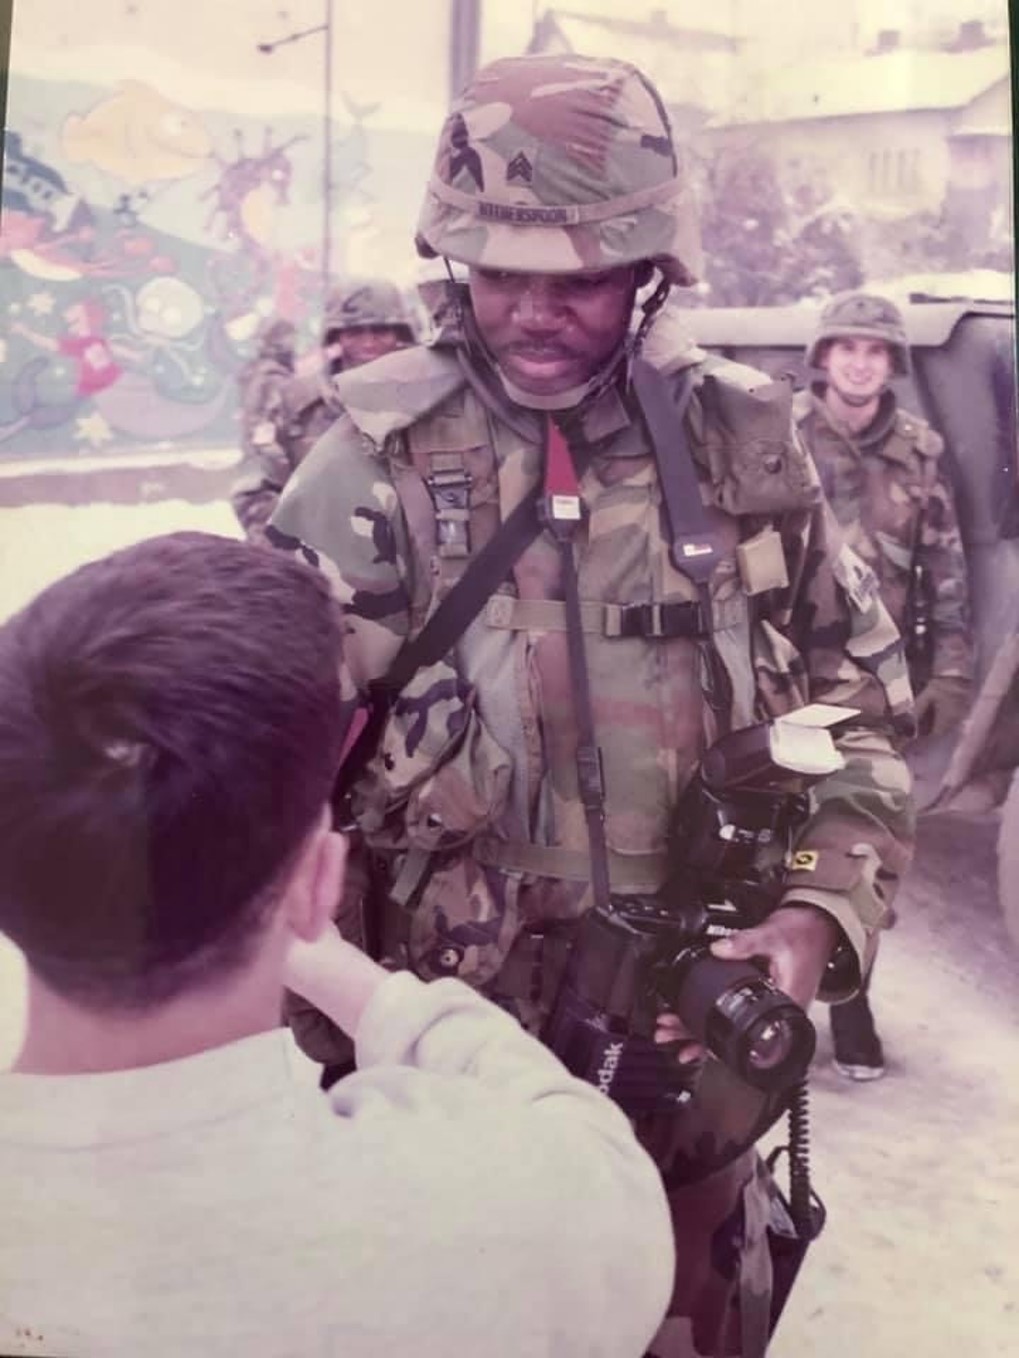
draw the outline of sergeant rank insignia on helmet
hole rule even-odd
[[[510,182],[517,179],[530,184],[533,178],[533,168],[525,153],[520,151],[508,163],[505,181]]]

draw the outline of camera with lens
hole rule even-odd
[[[805,1075],[814,1052],[815,1032],[805,1012],[751,961],[716,958],[710,950],[713,941],[759,923],[779,904],[798,832],[809,816],[808,786],[844,766],[829,728],[856,715],[852,709],[815,704],[785,717],[729,733],[710,747],[678,800],[670,833],[667,878],[661,890],[652,896],[613,896],[608,907],[595,907],[583,919],[543,1037],[567,1067],[617,1100],[631,1116],[681,1105],[692,1099],[691,1074],[653,1037],[660,1014],[676,1014],[689,1034],[744,1085],[763,1093],[779,1112]]]

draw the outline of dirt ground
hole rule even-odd
[[[826,1014],[818,1008],[819,1050],[813,1088],[813,1160],[816,1182],[829,1211],[828,1227],[808,1257],[772,1347],[773,1358],[905,1358],[1015,1358],[1019,1351],[1019,952],[1006,938],[993,888],[995,820],[943,816],[923,822],[916,865],[899,899],[899,923],[884,939],[872,997],[888,1056],[887,1078],[869,1085],[849,1085],[832,1072]],[[231,534],[237,530],[226,504],[165,500],[137,505],[91,503],[30,505],[0,485],[0,618],[57,575],[86,559],[146,535],[184,526]],[[17,960],[0,946],[0,1063],[16,1039],[20,978]]]

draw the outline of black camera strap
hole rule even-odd
[[[609,910],[611,897],[608,848],[605,830],[604,779],[601,752],[596,737],[588,667],[586,660],[578,580],[573,551],[573,536],[582,519],[582,502],[567,440],[558,426],[550,416],[546,422],[545,491],[541,504],[541,515],[559,547],[562,569],[569,667],[573,686],[577,735],[576,762],[578,789],[584,811],[590,853],[593,906]]]
[[[710,618],[710,598],[705,596],[709,580],[719,558],[719,550],[705,510],[684,420],[693,392],[693,383],[687,377],[677,394],[673,393],[666,378],[647,361],[638,357],[631,363],[631,383],[654,453],[671,536],[671,554],[675,567],[694,580]]]
[[[712,639],[712,603],[709,584],[721,553],[705,509],[684,419],[693,393],[693,383],[688,374],[677,392],[671,389],[668,379],[647,361],[637,356],[630,364],[631,385],[654,454],[671,541],[670,551],[675,567],[692,580],[697,590],[706,632],[702,643],[708,672],[705,696],[716,716],[721,718],[731,705],[731,693],[727,675]]]
[[[505,578],[511,568],[540,532],[542,525],[538,512],[539,488],[522,499],[469,565],[416,636],[403,647],[385,675],[369,683],[367,720],[343,760],[340,778],[343,787],[349,787],[360,775],[376,750],[385,722],[398,695],[418,670],[435,663],[447,655]]]
[[[716,714],[723,714],[731,702],[724,670],[712,640],[712,604],[709,581],[719,558],[719,549],[705,510],[684,421],[693,387],[687,378],[676,395],[656,368],[639,357],[631,362],[630,380],[654,454],[666,511],[672,559],[677,568],[692,580],[698,592],[709,678],[706,697]],[[590,850],[592,893],[595,906],[610,907],[609,858],[605,831],[604,776],[601,755],[596,738],[576,568],[573,553],[573,536],[581,520],[582,504],[567,441],[560,427],[549,416],[546,437],[546,490],[542,502],[543,517],[561,550],[568,653],[575,698],[578,789],[584,809]]]

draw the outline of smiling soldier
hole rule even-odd
[[[805,354],[808,366],[817,370],[817,380],[796,398],[793,411],[800,434],[815,460],[824,489],[849,544],[876,573],[884,601],[904,637],[920,735],[941,735],[960,725],[969,707],[973,671],[966,564],[951,485],[942,467],[943,440],[924,420],[900,408],[890,382],[910,376],[910,357],[902,315],[889,299],[861,291],[835,296],[822,311],[816,333]],[[884,1075],[884,1055],[865,987],[851,1000],[830,1009],[835,1069],[848,1080],[869,1081]]]
[[[249,539],[259,541],[286,482],[320,436],[335,422],[342,410],[335,388],[337,375],[415,342],[414,321],[398,287],[384,278],[353,279],[326,297],[321,342],[321,372],[295,375],[276,383],[244,440],[244,453],[230,497],[239,521]]]
[[[535,56],[498,61],[479,72],[447,118],[418,226],[418,252],[467,266],[469,283],[455,293],[460,320],[430,349],[408,349],[338,379],[345,416],[318,444],[285,490],[267,533],[275,544],[322,566],[345,606],[348,656],[383,717],[351,806],[376,892],[345,897],[337,920],[345,931],[368,926],[385,958],[426,978],[464,977],[540,1033],[585,913],[663,886],[671,812],[707,746],[723,732],[821,700],[855,709],[838,740],[846,767],[820,783],[777,907],[760,925],[715,946],[719,956],[765,959],[775,981],[803,1006],[814,998],[833,953],[847,959],[846,992],[866,968],[910,849],[907,779],[892,740],[911,729],[910,696],[899,642],[868,570],[838,543],[811,466],[792,430],[788,387],[694,349],[662,306],[671,287],[693,284],[699,261],[697,222],[660,96],[641,72],[621,61]],[[769,1177],[748,1147],[715,1172],[691,1178],[684,1109],[666,1097],[634,1123],[661,1168],[673,1206],[678,1264],[670,1313],[651,1348],[654,1355],[761,1355],[767,1346],[771,1268],[766,1242]],[[325,1062],[343,1058],[322,1019],[305,1013],[293,1021],[305,1049]],[[677,504],[669,503],[663,476],[678,467],[684,483]]]

